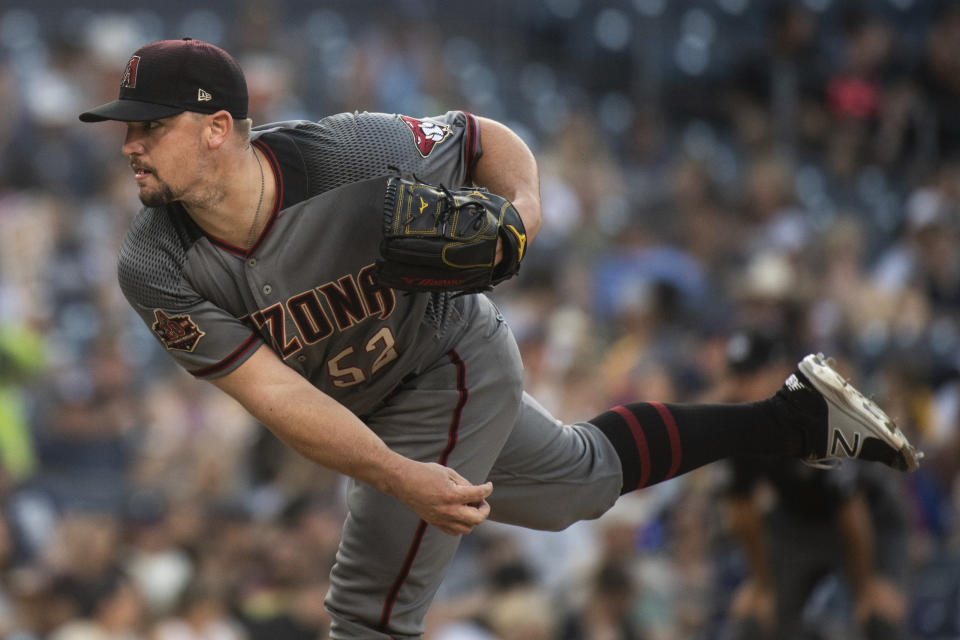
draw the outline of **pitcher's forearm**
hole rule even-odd
[[[313,462],[361,481],[391,495],[397,495],[412,466],[418,464],[390,450],[380,438],[343,405],[313,386],[305,379],[278,360],[266,346],[259,349],[243,367],[212,383],[233,397],[282,441]]]

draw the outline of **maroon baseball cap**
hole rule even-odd
[[[208,43],[188,38],[177,40],[167,40],[151,43],[137,50],[126,64],[121,81],[118,99],[80,114],[80,120],[86,122],[113,120],[135,122],[161,119],[187,111],[211,113],[226,109],[235,119],[247,118],[248,98],[246,82],[242,71],[234,59],[225,51]]]

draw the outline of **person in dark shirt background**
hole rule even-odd
[[[732,599],[729,640],[808,640],[824,637],[818,630],[812,597],[829,577],[836,577],[849,588],[849,620],[867,640],[905,639],[906,598],[904,586],[907,566],[908,523],[895,479],[876,474],[867,466],[852,461],[828,472],[789,460],[764,460],[739,458],[731,460],[731,479],[728,504],[734,536],[743,549],[748,572]],[[737,332],[727,342],[727,364],[730,374],[729,401],[746,401],[761,394],[790,368],[792,360],[784,342],[757,332]]]

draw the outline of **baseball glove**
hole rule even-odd
[[[387,184],[384,201],[383,234],[380,246],[381,259],[377,261],[374,274],[379,285],[409,291],[457,291],[469,293],[487,290],[517,273],[525,250],[526,238],[524,226],[518,213],[509,201],[484,189],[472,188],[454,190],[392,177]],[[494,265],[498,240],[502,240],[502,260]]]

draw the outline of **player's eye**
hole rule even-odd
[[[146,125],[147,130],[148,129],[154,129],[158,128],[162,125],[159,121],[155,120],[153,121],[148,121]]]

